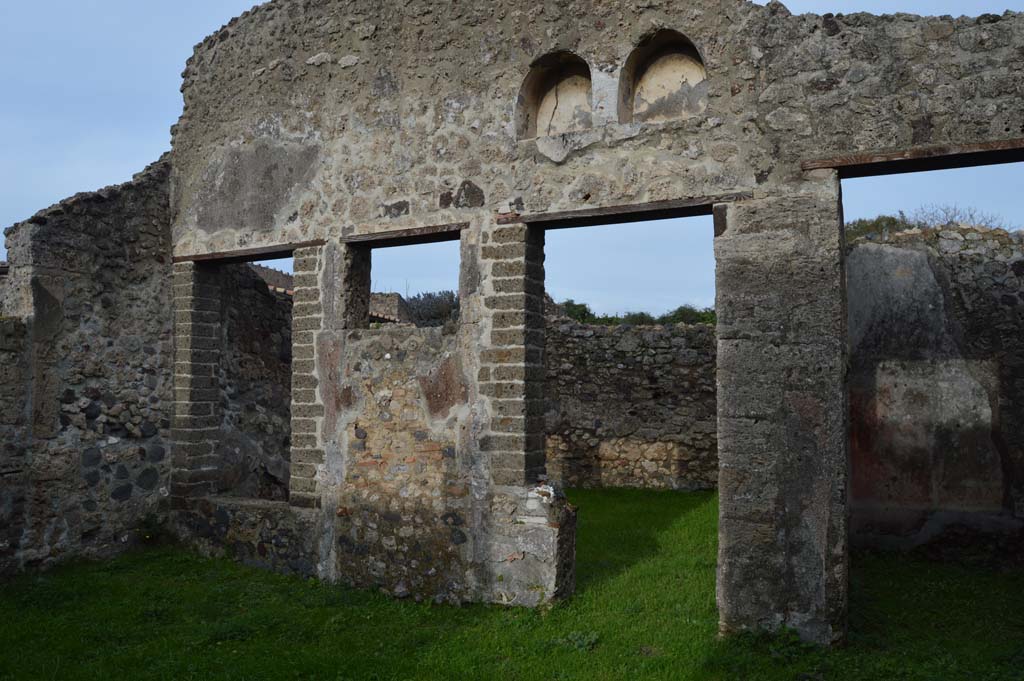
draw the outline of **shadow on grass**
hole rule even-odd
[[[828,651],[803,645],[794,636],[715,638],[714,575],[717,518],[715,496],[621,490],[573,491],[568,496],[580,507],[578,535],[578,595],[563,604],[535,610],[481,606],[433,606],[254,570],[225,560],[207,560],[166,547],[121,557],[110,563],[77,565],[0,584],[0,680],[30,678],[93,679],[346,679],[581,679],[599,681],[627,678],[699,681],[841,681],[845,679],[1024,681],[1024,576],[933,563],[892,555],[857,555],[852,565],[850,642],[846,648]]]
[[[665,535],[674,524],[716,502],[713,493],[652,492],[648,490],[615,489],[593,490],[574,489],[567,492],[570,502],[579,508],[577,531],[577,593],[582,594],[628,570],[633,565],[657,554],[664,549]],[[708,530],[702,524],[694,534]],[[708,541],[715,542],[714,527]]]
[[[975,681],[1024,681],[1024,571],[1009,572],[930,561],[898,553],[857,553],[851,561],[849,634],[846,645],[829,650],[802,643],[791,631],[772,636],[738,636],[717,642],[707,660],[703,671],[707,680],[726,679],[823,681],[917,679],[932,681],[971,679]]]
[[[620,636],[639,637],[635,627],[622,628],[629,617],[647,619],[666,607],[659,595],[650,593],[664,587],[680,594],[686,585],[677,581],[662,584],[660,556],[668,551],[674,576],[691,574],[687,560],[714,561],[714,496],[617,490],[571,492],[571,500],[580,507],[578,556],[579,594],[552,609],[432,606],[255,570],[224,560],[206,560],[169,546],[131,554],[108,563],[71,565],[43,575],[19,578],[0,589],[0,680],[27,678],[99,679],[120,678],[128,671],[137,679],[267,679],[616,678],[621,674]],[[646,638],[628,643],[629,654],[644,664],[660,662],[639,652]],[[655,629],[671,635],[674,610]],[[705,547],[697,551],[689,542],[694,538]],[[653,646],[667,652],[668,643]]]

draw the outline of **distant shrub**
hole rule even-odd
[[[715,309],[710,307],[699,309],[691,305],[682,305],[674,310],[659,317],[658,324],[716,324],[717,320]]]
[[[632,325],[716,324],[717,320],[714,308],[698,308],[692,305],[682,305],[669,312],[657,316],[641,311],[632,311],[617,315],[596,315],[588,304],[568,299],[561,303],[564,314],[575,321],[585,324],[612,326],[627,324]],[[408,297],[406,301],[415,324],[419,327],[431,327],[442,326],[449,322],[457,321],[459,317],[459,300],[455,291],[441,291],[430,293],[423,293]]]
[[[934,229],[961,224],[992,229],[1010,229],[999,215],[984,212],[972,207],[963,208],[954,204],[926,205],[915,210],[908,215],[901,210],[895,215],[880,215],[874,218],[854,220],[846,223],[845,228],[847,243],[863,238],[873,241],[885,241],[893,234],[913,229]]]
[[[594,323],[596,318],[588,304],[582,303],[578,303],[571,299],[569,299],[561,303],[567,317],[583,323]]]
[[[449,290],[436,292],[422,293],[407,297],[406,302],[415,325],[419,327],[438,327],[452,321],[457,321],[459,317],[459,299],[456,292]]]
[[[714,308],[705,308],[701,309],[691,305],[683,305],[669,312],[656,317],[646,312],[627,312],[621,315],[595,315],[587,303],[579,303],[570,299],[563,302],[562,306],[567,316],[581,323],[611,326],[626,324],[635,325],[703,324],[716,325],[717,319]]]

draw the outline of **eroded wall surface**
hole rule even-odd
[[[741,189],[771,192],[776,184],[803,181],[798,161],[844,152],[1020,137],[1024,132],[1024,114],[1018,106],[1023,16],[1012,13],[981,18],[790,15],[779,2],[766,7],[739,0],[702,0],[680,4],[637,5],[629,2],[484,3],[451,5],[281,0],[253,8],[199,45],[184,74],[185,111],[174,134],[176,190],[175,253],[190,254],[458,221],[520,206],[527,213],[690,197],[710,197]],[[707,73],[707,110],[680,120],[618,124],[618,74],[641,39],[659,27],[680,31],[698,47]],[[535,60],[559,50],[570,50],[589,64],[593,83],[593,123],[589,129],[549,138],[517,139],[514,120],[520,87]]]
[[[5,337],[5,376],[3,395],[3,503],[5,543],[0,551],[3,572],[54,564],[72,557],[106,555],[131,544],[146,519],[157,520],[166,494],[170,455],[167,439],[171,407],[170,245],[167,178],[170,164],[164,159],[134,178],[131,183],[75,196],[6,231],[11,268],[3,301]]]
[[[719,600],[723,631],[794,626],[804,637],[825,642],[841,639],[845,626],[846,524],[845,284],[838,176],[833,170],[802,171],[801,161],[827,155],[1016,139],[1023,133],[1024,15],[943,18],[791,15],[778,3],[761,6],[741,0],[701,0],[685,3],[576,2],[444,4],[279,0],[256,7],[199,45],[184,74],[185,111],[174,132],[174,251],[179,257],[324,239],[329,250],[356,236],[458,223],[464,226],[463,278],[476,277],[479,298],[460,325],[473,329],[478,346],[463,355],[465,366],[481,371],[468,388],[473,429],[464,453],[475,469],[489,511],[469,524],[481,528],[529,507],[531,486],[543,471],[542,354],[542,240],[529,234],[538,214],[681,200],[717,206],[718,426],[721,486]],[[676,29],[692,42],[708,77],[700,86],[701,106],[678,118],[620,123],[619,77],[632,51],[657,29]],[[540,58],[560,52],[573,52],[590,76],[590,118],[567,134],[525,140],[517,133],[521,88]],[[316,420],[303,477],[292,476],[292,500],[337,514],[323,474],[343,458]],[[332,365],[314,339],[310,371],[295,372],[318,406]],[[504,525],[483,564],[504,570],[522,550],[512,523]],[[336,332],[325,314],[310,313],[303,323],[315,337]],[[557,511],[536,524],[556,538]],[[203,439],[200,428],[182,437]]]
[[[963,227],[952,228],[894,235],[885,243],[856,243],[849,254],[851,369],[850,378],[852,497],[852,531],[861,541],[906,545],[928,540],[953,523],[989,532],[1019,527],[1024,518],[1024,438],[1020,422],[1024,419],[1024,296],[1024,241],[1019,233]]]
[[[713,326],[693,325],[607,327],[581,324],[567,318],[548,315],[546,319],[546,394],[547,472],[551,479],[568,487],[632,487],[687,490],[714,489],[718,481],[716,397],[716,340]]]
[[[455,601],[469,600],[466,570],[470,559],[466,524],[471,517],[468,466],[459,466],[459,431],[468,416],[468,383],[454,334],[444,335],[440,328],[389,327],[351,331],[345,336],[338,395],[341,408],[326,428],[333,429],[343,446],[336,532],[338,571],[353,583],[364,585],[393,584],[394,594],[428,593],[438,599]]]
[[[0,316],[0,529],[0,575],[12,572],[19,567],[19,551],[25,526],[25,506],[28,483],[29,437],[31,414],[26,396],[30,395],[31,379],[30,369],[31,365],[29,329],[25,320]]]
[[[221,328],[222,352],[218,380],[224,406],[222,410],[222,435],[216,454],[222,461],[218,493],[232,496],[287,501],[289,488],[291,424],[290,420],[292,344],[291,332],[292,298],[288,293],[270,290],[264,278],[248,265],[224,265],[220,272]]]

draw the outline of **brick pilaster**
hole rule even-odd
[[[324,325],[324,310],[320,282],[323,260],[323,247],[297,249],[294,253],[294,289],[292,327],[292,376],[290,504],[306,508],[320,506],[317,491],[317,473],[325,458],[319,435],[324,413],[316,367],[316,346],[317,338]]]
[[[332,390],[337,387],[328,384],[332,377],[330,351],[337,343],[337,331],[353,328],[365,328],[368,322],[370,287],[370,249],[340,244],[329,244],[325,246],[299,249],[294,254],[293,360],[292,369],[292,422],[290,496],[292,506],[317,507],[321,504],[321,471],[325,467],[328,436],[324,434],[325,425],[338,408]],[[329,415],[326,404],[334,407]]]
[[[177,508],[186,505],[188,498],[206,496],[213,493],[219,465],[215,452],[221,420],[220,397],[217,375],[220,358],[220,316],[221,296],[218,273],[216,266],[193,263],[179,263],[174,266],[173,285],[175,344],[174,387],[175,398],[172,431],[172,456],[171,489],[172,502]]]
[[[499,485],[528,485],[536,483],[545,473],[543,384],[544,378],[544,265],[544,234],[542,229],[519,225],[496,227],[481,250],[482,263],[489,276],[484,289],[484,307],[491,322],[487,346],[480,351],[479,392],[490,400],[492,415],[489,431],[481,436],[481,449],[490,453],[492,482]]]

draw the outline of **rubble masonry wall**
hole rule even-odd
[[[849,250],[851,453],[852,532],[860,543],[907,545],[926,541],[953,523],[984,531],[1000,531],[1024,525],[1024,313],[1024,233],[966,227],[949,228],[895,234],[884,243],[857,242]]]

